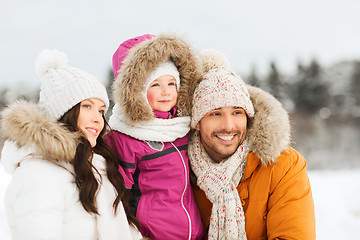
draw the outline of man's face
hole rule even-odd
[[[214,161],[219,163],[234,153],[245,138],[246,134],[247,122],[247,117],[246,112],[242,108],[232,107],[223,107],[221,108],[212,110],[205,115],[196,126],[196,128],[200,133],[200,138],[205,150],[212,159]]]

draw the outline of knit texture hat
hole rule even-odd
[[[202,80],[197,87],[194,93],[191,124],[191,128],[195,128],[199,121],[203,118],[206,113],[218,108],[231,106],[243,108],[251,119],[254,115],[254,110],[248,91],[244,82],[240,77],[229,70],[228,63],[224,56],[220,53],[213,50],[205,50],[199,55],[203,61],[205,71],[203,75]]]
[[[39,55],[36,61],[36,72],[42,82],[41,86],[39,103],[41,108],[47,115],[53,119],[58,120],[70,109],[77,104],[86,99],[93,98],[101,99],[105,103],[107,111],[109,105],[109,101],[105,87],[91,75],[83,70],[67,66],[67,55],[56,50],[44,50]]]
[[[124,59],[126,58],[128,54],[130,49],[142,42],[146,40],[154,38],[155,36],[150,34],[147,34],[140,36],[129,39],[123,42],[118,48],[114,54],[112,60],[114,77],[116,79],[119,73],[118,72],[121,67],[123,64]]]
[[[172,61],[168,60],[168,61],[162,63],[147,77],[145,81],[145,85],[144,89],[147,93],[147,89],[148,89],[150,84],[159,77],[161,76],[168,75],[172,76],[175,78],[177,86],[177,90],[179,90],[180,82],[180,75],[178,70],[175,65]]]

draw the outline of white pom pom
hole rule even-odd
[[[49,69],[55,69],[59,67],[65,66],[67,62],[67,57],[64,53],[60,52],[57,50],[43,50],[38,56],[36,61],[35,68],[37,75],[40,77],[46,73]]]
[[[228,61],[222,53],[218,51],[210,49],[205,49],[207,50],[202,50],[200,53],[200,57],[202,60],[204,71],[207,72],[211,69],[216,68],[223,67],[227,69],[229,68],[229,63]]]

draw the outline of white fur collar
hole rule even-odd
[[[113,130],[116,130],[139,140],[145,141],[149,141],[170,142],[185,136],[189,132],[190,128],[190,117],[177,117],[170,119],[161,119],[155,118],[152,120],[145,122],[141,122],[137,124],[134,124],[127,120],[123,111],[119,105],[116,103],[113,109],[113,113],[109,120],[109,124]]]
[[[13,103],[6,108],[0,113],[1,117],[1,132],[5,140],[10,140],[16,142],[16,146],[23,147],[33,148],[35,154],[59,161],[71,162],[75,155],[80,133],[70,131],[62,124],[47,117],[40,108],[38,104],[27,102],[22,100]]]

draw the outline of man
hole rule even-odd
[[[188,152],[193,173],[193,188],[195,195],[209,239],[315,239],[315,221],[313,200],[304,157],[294,149],[288,145],[290,141],[290,126],[287,113],[279,102],[271,95],[257,88],[246,86],[242,80],[228,69],[226,62],[220,55],[208,52],[203,55],[205,70],[203,78],[194,93],[191,126],[195,130],[190,140]]]

